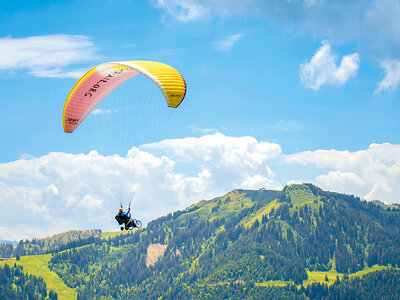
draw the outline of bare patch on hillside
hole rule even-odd
[[[160,256],[162,256],[165,252],[168,246],[169,245],[164,245],[157,243],[159,244],[150,244],[147,249],[146,265],[147,267],[152,266],[156,263]]]

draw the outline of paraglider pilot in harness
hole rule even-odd
[[[131,218],[130,210],[130,206],[126,212],[124,212],[122,206],[115,217],[115,218],[119,224],[120,225],[124,224],[125,225],[125,229],[127,230],[131,227],[136,227],[136,225]],[[121,226],[121,230],[123,229]]]

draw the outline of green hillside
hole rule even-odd
[[[51,258],[50,253],[45,255],[39,255],[27,256],[21,257],[20,261],[11,260],[7,261],[1,261],[0,266],[4,266],[6,263],[10,266],[18,265],[23,267],[23,272],[29,274],[33,274],[42,278],[45,282],[47,286],[47,289],[56,292],[58,296],[58,299],[76,299],[77,295],[76,290],[67,286],[60,278],[56,273],[51,271],[48,266],[48,263]]]
[[[165,299],[188,298],[215,298],[224,295],[228,298],[261,298],[316,299],[320,296],[349,296],[357,285],[364,284],[368,289],[358,289],[360,299],[374,293],[395,299],[400,290],[400,283],[394,279],[374,286],[370,281],[382,278],[397,278],[399,274],[400,256],[400,208],[396,205],[386,205],[381,202],[365,202],[353,196],[324,191],[310,184],[287,186],[281,191],[257,190],[235,190],[223,196],[208,201],[203,200],[182,211],[178,211],[149,223],[145,229],[124,233],[103,233],[102,238],[81,247],[54,253],[44,264],[49,274],[56,274],[65,286],[57,290],[76,291],[78,297],[84,299],[161,298]],[[45,278],[45,273],[31,272]],[[379,285],[386,291],[374,290]]]
[[[36,255],[57,252],[76,247],[93,243],[101,239],[102,234],[101,230],[95,229],[97,230],[72,230],[41,239],[35,239],[28,241],[21,240],[11,254],[14,256]],[[0,255],[1,253],[1,247],[0,249]],[[8,256],[2,256],[5,257],[10,257]]]

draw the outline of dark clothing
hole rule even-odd
[[[119,224],[120,225],[128,223],[131,217],[131,215],[128,210],[128,212],[118,212],[118,213],[115,217],[116,221],[117,220]]]

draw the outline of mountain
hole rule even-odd
[[[0,244],[10,244],[14,247],[16,246],[18,242],[16,241],[4,240],[0,240]]]
[[[223,196],[210,200],[203,200],[182,211],[178,211],[149,223],[147,228],[124,234],[112,234],[82,246],[65,251],[54,250],[47,260],[49,272],[56,273],[69,288],[75,290],[79,299],[91,299],[103,297],[112,299],[129,298],[197,299],[202,298],[259,298],[318,299],[322,297],[337,299],[346,297],[363,299],[389,297],[396,299],[400,297],[399,267],[400,261],[400,207],[396,205],[387,205],[379,201],[367,202],[350,195],[328,192],[310,184],[286,186],[282,191],[262,190],[235,190]]]
[[[61,251],[93,243],[100,240],[101,230],[72,230],[49,237],[41,239],[34,239],[30,241],[26,240],[22,240],[14,244],[8,243],[0,244],[0,258],[8,258],[12,256],[18,256],[33,255],[44,254]]]

